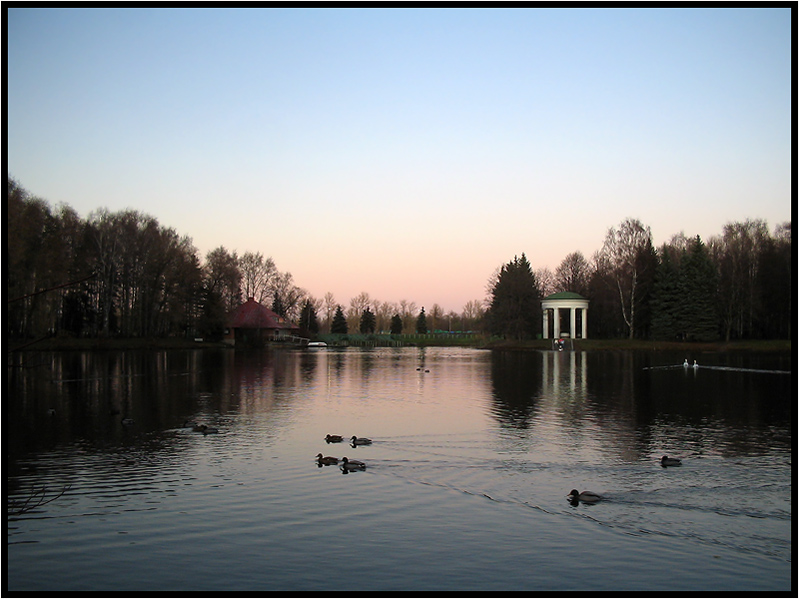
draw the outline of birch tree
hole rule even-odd
[[[642,288],[642,276],[651,266],[646,254],[653,254],[651,230],[636,219],[628,218],[622,222],[618,228],[612,227],[608,230],[603,247],[598,253],[597,259],[607,270],[609,280],[607,282],[617,291],[622,317],[628,329],[629,339],[634,338],[636,331],[636,311],[643,297]]]

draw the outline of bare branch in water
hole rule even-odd
[[[62,488],[59,493],[47,499],[47,487],[43,486],[38,492],[34,487],[25,499],[9,499],[7,506],[7,516],[18,516],[32,511],[57,499],[71,489],[71,484]]]

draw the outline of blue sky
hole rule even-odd
[[[772,227],[791,218],[791,15],[788,9],[462,9],[127,9],[9,9],[8,15],[8,170],[26,189],[52,203],[68,203],[84,217],[97,208],[140,210],[193,239],[201,254],[221,245],[240,253],[261,251],[317,298],[331,291],[342,305],[362,291],[384,301],[408,300],[459,312],[467,301],[485,297],[485,283],[495,268],[525,251],[533,266],[555,268],[566,255],[579,249],[589,258],[602,244],[607,229],[632,216],[651,227],[656,244],[681,231],[707,239],[731,221],[762,217]]]

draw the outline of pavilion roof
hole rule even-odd
[[[297,329],[296,325],[254,300],[254,298],[248,298],[248,300],[233,312],[230,317],[229,326],[232,328]]]

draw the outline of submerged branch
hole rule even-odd
[[[17,516],[28,513],[61,497],[72,488],[70,484],[61,489],[59,493],[47,499],[47,487],[43,485],[40,491],[33,488],[25,499],[13,499],[9,498],[7,505],[7,516]]]

